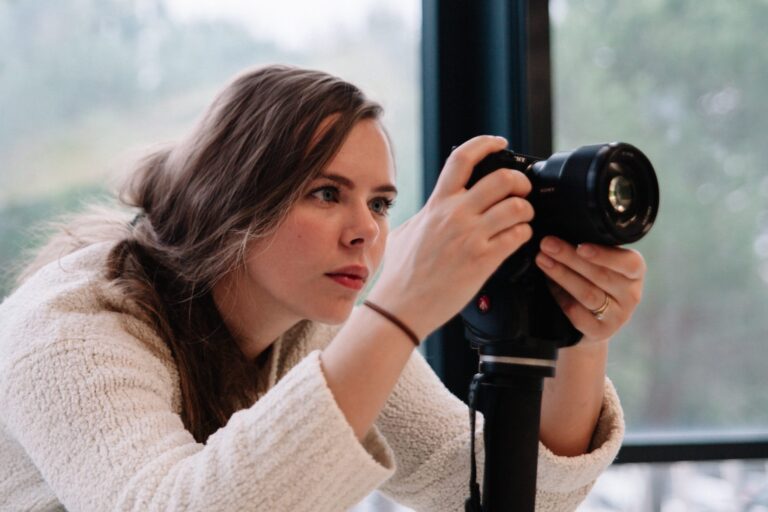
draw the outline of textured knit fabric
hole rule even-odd
[[[110,295],[102,275],[109,244],[96,244],[42,268],[0,306],[0,510],[165,510],[339,511],[347,509],[378,488],[396,500],[419,511],[462,511],[469,477],[469,431],[467,407],[445,388],[418,352],[413,354],[375,425],[361,444],[337,405],[323,375],[318,354],[339,328],[302,321],[276,341],[266,366],[263,392],[252,406],[238,412],[203,444],[197,443],[180,421],[181,399],[177,369],[168,348],[151,328],[130,315],[113,312],[121,298]],[[574,458],[558,457],[540,444],[537,510],[573,510],[617,453],[623,434],[623,415],[613,387],[607,381],[603,408],[590,453]],[[482,470],[482,416],[478,416],[478,460]]]

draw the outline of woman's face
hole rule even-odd
[[[304,195],[292,208],[273,236],[249,247],[244,286],[251,303],[262,311],[277,315],[334,324],[342,323],[349,315],[366,282],[372,278],[382,259],[389,230],[387,213],[396,194],[394,165],[388,140],[377,120],[363,120],[354,127],[336,155],[319,178],[313,181]]]

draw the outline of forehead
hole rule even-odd
[[[394,184],[395,178],[395,168],[389,141],[382,127],[378,121],[371,119],[366,119],[357,123],[350,132],[338,152],[327,166],[327,172],[343,175],[362,185],[371,184],[377,186],[387,182]]]

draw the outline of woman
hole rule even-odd
[[[524,199],[531,185],[521,173],[506,170],[490,174],[469,190],[463,188],[476,162],[507,145],[501,137],[479,136],[458,147],[447,161],[434,192],[422,210],[388,237],[387,213],[396,195],[394,164],[388,138],[379,121],[381,109],[350,84],[320,72],[273,66],[244,73],[223,89],[195,129],[180,144],[154,152],[136,169],[124,190],[123,201],[140,213],[105,210],[76,218],[44,247],[20,279],[20,286],[0,307],[1,504],[7,509],[130,510],[345,510],[377,487],[415,510],[463,510],[469,473],[467,408],[447,391],[413,347],[461,309],[498,265],[531,237],[532,206]],[[623,431],[621,409],[604,371],[608,339],[627,321],[639,300],[644,272],[643,258],[631,250],[591,246],[575,247],[548,237],[536,261],[555,284],[557,300],[584,337],[579,345],[561,351],[557,377],[546,384],[543,403],[537,504],[541,510],[572,510],[616,454]],[[384,260],[384,266],[363,307],[352,308],[364,287]]]

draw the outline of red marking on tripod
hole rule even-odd
[[[487,295],[481,295],[478,299],[477,306],[481,313],[487,313],[490,309],[491,305],[490,301],[490,297]]]

